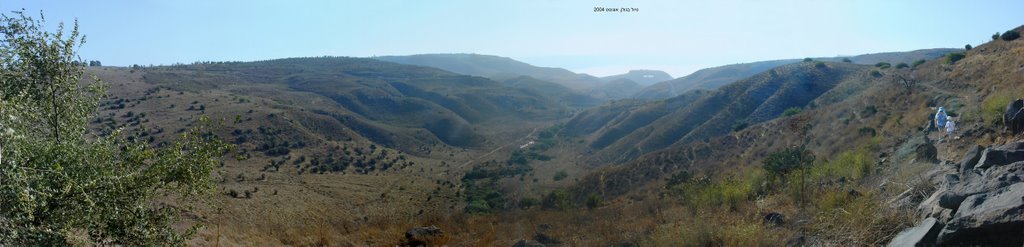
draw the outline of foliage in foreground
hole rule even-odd
[[[188,209],[189,202],[200,201],[214,189],[211,174],[218,162],[215,158],[225,153],[229,147],[214,138],[207,123],[184,133],[176,142],[161,148],[150,147],[147,143],[120,131],[104,136],[89,135],[88,123],[104,93],[101,81],[95,80],[83,86],[79,84],[84,70],[74,51],[85,39],[80,39],[76,24],[69,34],[65,34],[62,23],[55,34],[40,29],[45,26],[42,16],[38,20],[14,11],[12,16],[3,15],[0,19],[0,124],[0,226],[0,245],[179,245],[195,228],[183,233],[171,226],[177,222],[180,211]]]

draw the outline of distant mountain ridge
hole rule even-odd
[[[727,65],[703,69],[682,77],[667,81],[660,82],[642,89],[632,97],[642,99],[665,99],[682,94],[689,90],[698,89],[714,89],[736,81],[771,69],[780,66],[800,62],[802,59],[785,59],[781,60],[775,60]],[[817,61],[823,61],[840,62],[847,59],[856,64],[875,64],[879,62],[887,62],[893,65],[900,63],[910,64],[918,60],[927,60],[939,57],[951,52],[961,51],[963,49],[947,48],[935,48],[933,49],[925,49],[903,52],[890,52],[867,54],[846,57],[846,56],[819,58],[811,58]]]
[[[673,79],[673,77],[667,73],[663,71],[657,70],[631,70],[624,74],[615,75],[603,77],[600,78],[607,82],[611,82],[620,79],[628,79],[636,83],[641,86],[648,86],[656,83]]]
[[[404,56],[385,56],[371,57],[374,59],[396,63],[437,68],[455,73],[486,77],[498,81],[502,81],[521,76],[529,76],[537,79],[556,83],[575,90],[581,90],[602,84],[604,81],[599,78],[585,74],[580,74],[560,68],[539,67],[509,58],[491,55],[471,54],[420,54]]]

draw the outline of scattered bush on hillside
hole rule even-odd
[[[783,116],[792,116],[798,114],[802,111],[802,109],[798,107],[790,107],[792,108],[788,108],[783,112]]]
[[[569,209],[572,207],[571,203],[569,199],[569,195],[567,191],[561,189],[557,189],[552,191],[545,195],[542,201],[542,207],[545,209],[560,210],[564,211]]]
[[[807,58],[803,59],[803,62],[811,62],[814,60],[811,58]]]
[[[973,48],[970,44],[966,44],[964,48],[964,49],[968,51],[972,49]]]
[[[1000,32],[997,32],[991,36],[991,39],[994,41],[998,40],[1000,37]]]
[[[518,203],[518,207],[521,209],[527,209],[531,208],[540,204],[540,202],[538,199],[531,197],[524,197],[520,199]]]
[[[554,174],[553,179],[555,181],[560,181],[568,177],[568,173],[563,170],[561,170]]]
[[[740,131],[748,127],[749,123],[745,120],[739,120],[732,125],[732,129],[735,133],[736,132]]]
[[[874,70],[870,72],[870,74],[872,77],[879,78],[883,76],[883,74],[880,74],[882,73],[876,70]]]
[[[900,63],[896,65],[895,68],[898,69],[908,68],[909,66],[908,64],[904,63]]]
[[[883,69],[886,69],[891,67],[891,64],[887,62],[878,62],[880,63],[876,63],[875,66],[876,67]]]
[[[824,62],[818,61],[820,62],[816,62],[814,66],[816,67],[814,68],[822,69],[827,68],[827,66]]]
[[[773,180],[777,178],[783,178],[792,171],[808,166],[814,161],[815,157],[807,150],[800,148],[788,148],[783,150],[771,153],[768,156],[763,162],[763,168]]]
[[[1014,100],[1014,96],[1010,92],[1001,91],[1001,92],[992,94],[986,97],[982,103],[982,118],[987,122],[991,124],[997,124],[1001,123],[1004,112],[1007,105]]]
[[[1007,41],[1011,41],[1019,38],[1020,36],[1019,32],[1014,30],[1011,30],[1004,33],[1000,36],[1002,40]]]
[[[916,69],[919,66],[926,62],[926,60],[922,59],[921,59],[914,62],[913,63],[911,67],[912,69]]]
[[[962,59],[965,58],[965,54],[963,53],[947,53],[945,57],[947,65],[948,64],[953,64]]]
[[[868,135],[872,137],[876,136],[876,129],[875,129],[871,127],[863,127],[859,129],[858,128],[858,133],[862,135]]]
[[[848,63],[852,63],[852,60],[848,58],[844,58],[843,57],[842,62]]]
[[[591,192],[588,196],[586,201],[586,205],[588,209],[593,209],[598,207],[602,205],[603,203],[603,198],[601,198],[598,194]]]

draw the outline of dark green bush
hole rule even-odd
[[[887,62],[878,62],[880,63],[876,63],[875,66],[876,67],[883,69],[886,69],[891,67],[891,64]]]
[[[542,203],[542,207],[546,209],[567,210],[571,208],[571,204],[569,200],[569,196],[568,192],[560,189],[555,190],[550,192],[543,198]]]
[[[1000,33],[998,32],[994,34],[991,37],[993,41],[998,40],[1000,37]]]
[[[965,50],[969,51],[970,50],[973,48],[970,44],[966,44],[965,46]]]
[[[564,179],[568,177],[568,173],[563,170],[562,171],[558,171],[555,175],[554,173],[553,180],[555,181],[559,181]]]
[[[912,69],[917,69],[915,68],[921,65],[927,61],[923,59],[915,61],[912,65]]]
[[[820,62],[820,61],[815,63],[815,68],[822,69],[827,68],[827,66],[824,62]]]
[[[763,167],[768,174],[774,176],[783,176],[803,166],[807,166],[811,164],[815,158],[813,156],[808,150],[797,148],[788,148],[781,151],[774,152],[768,155],[768,156],[763,162]]]
[[[953,64],[962,59],[965,58],[965,54],[963,53],[949,53],[945,55],[946,61],[946,63],[949,64]]]
[[[895,66],[898,69],[908,68],[909,66],[908,64],[904,63],[900,63]]]
[[[803,59],[803,62],[811,62],[814,60],[811,58],[807,58]]]
[[[872,77],[876,77],[876,78],[884,76],[879,71],[875,70],[875,71],[870,72],[870,74]]]
[[[800,113],[801,112],[801,108],[797,107],[792,107],[785,110],[784,109],[783,115],[786,116],[792,116]]]
[[[1000,36],[1002,40],[1007,41],[1011,41],[1019,38],[1020,36],[1019,32],[1018,32],[1014,30],[1011,30],[1004,33]]]
[[[849,63],[853,63],[851,62],[853,61],[848,58],[844,58],[843,57],[842,62]]]

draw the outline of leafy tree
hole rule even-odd
[[[811,58],[807,58],[803,59],[803,62],[811,62],[814,60]]]
[[[768,174],[774,177],[781,177],[803,166],[809,166],[815,158],[810,152],[810,151],[798,148],[788,148],[781,151],[771,153],[763,162],[763,167]]]
[[[820,62],[820,61],[815,63],[815,68],[819,69],[823,69],[828,67],[827,66],[824,62]]]
[[[968,51],[970,50],[974,47],[969,44],[966,44],[964,48],[966,48],[964,49]]]
[[[947,64],[953,64],[962,59],[965,58],[965,54],[963,53],[949,53],[945,56]]]
[[[1001,33],[997,32],[991,36],[992,40],[994,41],[999,39],[1000,38],[1000,34]]]
[[[1014,30],[1011,30],[1004,33],[1000,36],[1002,40],[1007,41],[1011,41],[1019,38],[1020,36],[1019,32]]]
[[[848,58],[844,58],[843,57],[842,62],[848,63],[852,63],[852,60]]]
[[[84,68],[74,52],[82,43],[76,23],[69,33],[65,32],[63,24],[58,25],[56,34],[43,30],[45,22],[41,15],[38,20],[18,11],[0,17],[0,144],[0,245],[10,246],[69,245],[72,239],[90,242],[83,245],[181,245],[196,228],[182,232],[171,226],[179,222],[179,214],[197,202],[207,201],[214,188],[211,173],[218,163],[217,158],[230,148],[210,135],[208,122],[181,134],[180,139],[161,148],[151,147],[140,138],[133,138],[119,129],[101,137],[90,133],[87,126],[104,94],[104,85],[98,80],[80,84]]]
[[[559,189],[549,192],[542,200],[542,207],[546,209],[569,210],[572,204],[569,201],[569,195],[567,191]]]

